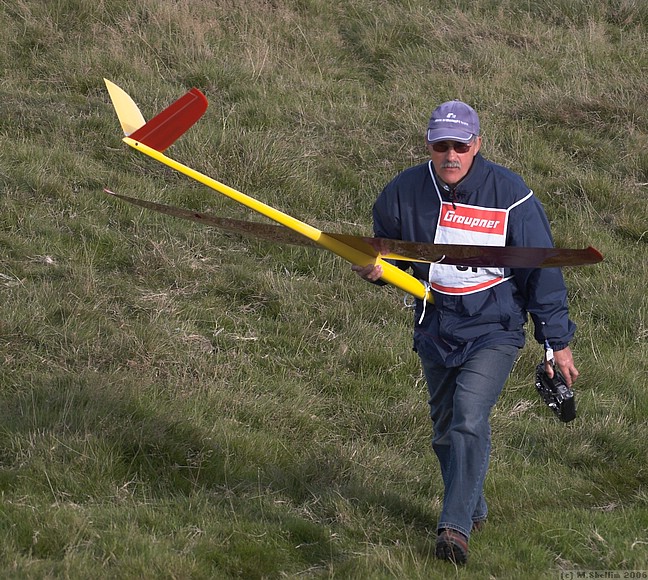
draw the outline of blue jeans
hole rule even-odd
[[[489,462],[491,444],[490,413],[499,396],[515,362],[519,348],[508,344],[480,349],[459,367],[445,368],[421,357],[422,364],[428,387],[430,412],[434,430],[432,445],[439,461],[445,489],[438,529],[448,528],[457,530],[469,538],[473,522],[485,520],[487,516],[487,505],[482,491]]]

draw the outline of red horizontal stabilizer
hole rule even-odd
[[[172,144],[194,124],[206,111],[208,104],[207,100],[203,93],[196,88],[192,88],[191,90],[130,135],[131,138],[156,150],[162,152]]]

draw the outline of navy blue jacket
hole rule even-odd
[[[504,281],[483,290],[461,295],[455,295],[433,291],[435,304],[427,304],[422,322],[423,302],[417,299],[415,313],[414,348],[420,355],[449,367],[460,365],[477,349],[496,344],[523,346],[525,338],[524,327],[529,313],[534,323],[534,337],[541,345],[546,339],[555,350],[565,348],[574,336],[575,324],[568,318],[567,291],[559,268],[504,270]],[[374,232],[376,236],[418,242],[434,242],[441,209],[441,201],[483,208],[510,209],[505,234],[505,246],[553,247],[553,242],[549,224],[543,207],[519,175],[476,154],[469,172],[453,191],[436,177],[432,163],[428,162],[408,169],[396,176],[382,191],[373,208]],[[411,267],[416,278],[428,281],[429,265],[424,263],[404,262],[397,265],[403,269]]]

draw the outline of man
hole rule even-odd
[[[560,269],[473,268],[412,262],[398,265],[413,268],[415,276],[428,284],[435,304],[416,300],[414,346],[420,358],[428,386],[430,413],[434,429],[432,445],[439,461],[444,485],[443,505],[437,528],[436,556],[457,563],[466,563],[470,533],[482,527],[488,515],[483,490],[490,454],[490,413],[502,390],[525,339],[524,326],[529,314],[534,322],[534,337],[551,352],[569,387],[578,376],[569,345],[576,328],[568,316],[566,287]],[[548,247],[554,245],[544,208],[518,174],[485,159],[480,152],[482,141],[478,116],[470,106],[457,100],[441,104],[432,113],[426,135],[430,161],[403,171],[388,184],[378,198],[373,208],[374,230],[377,237],[448,244]],[[379,265],[354,268],[367,281],[378,282],[383,272]],[[547,356],[546,372],[553,377],[553,369]]]

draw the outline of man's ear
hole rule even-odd
[[[480,150],[482,143],[482,137],[478,135],[475,139],[475,144],[473,148],[473,156],[476,156],[477,154]]]

